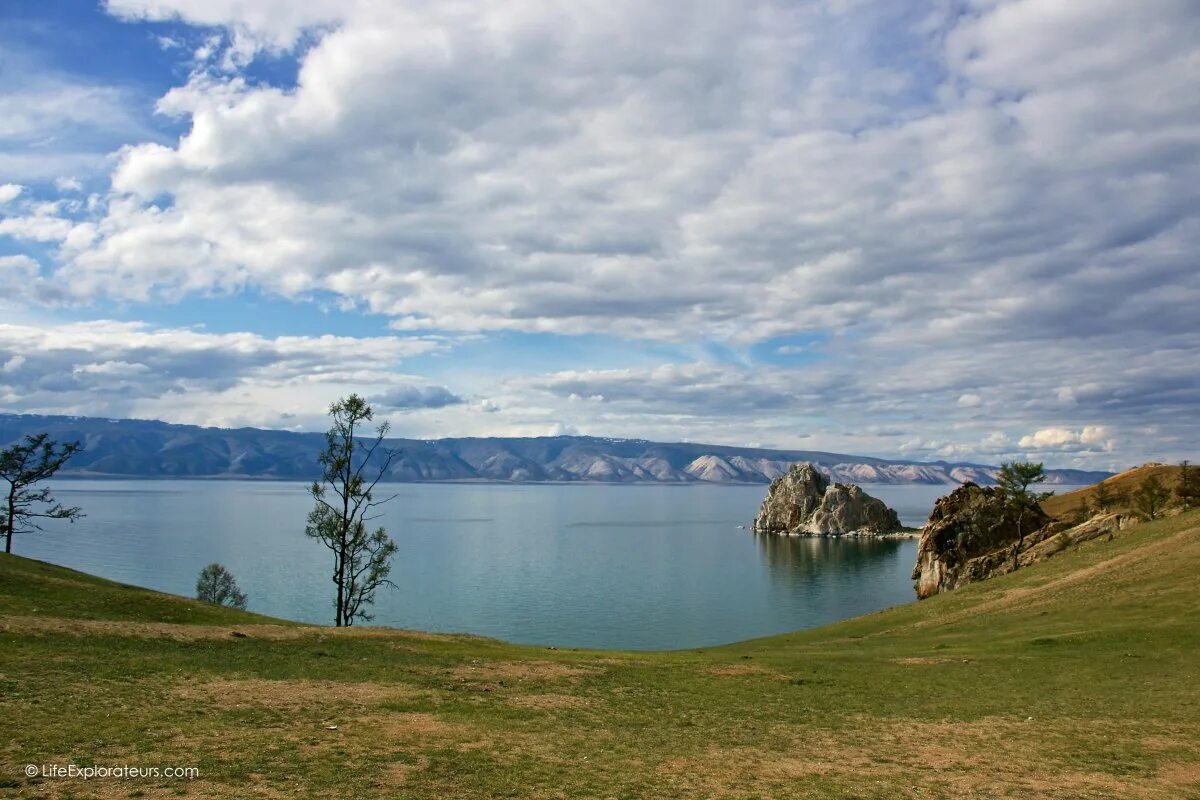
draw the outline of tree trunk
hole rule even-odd
[[[12,551],[12,543],[15,526],[15,497],[14,499],[15,485],[10,491],[7,500],[8,509],[7,516],[5,523],[6,530],[5,545],[5,552],[10,555]]]
[[[1021,547],[1023,543],[1023,522],[1024,508],[1018,513],[1017,526],[1018,539],[1013,549],[1013,562],[1012,567],[1013,571],[1019,570],[1019,556]]]
[[[347,443],[347,453],[345,473],[343,477],[343,512],[339,534],[339,551],[337,589],[337,616],[336,627],[342,627],[346,625],[346,606],[348,599],[345,595],[345,587],[346,579],[345,570],[349,530],[350,502],[350,490],[353,477],[353,449],[354,445],[353,426],[348,430]]]

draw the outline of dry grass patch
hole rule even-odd
[[[745,664],[730,664],[711,667],[705,670],[706,674],[722,677],[763,677],[775,680],[786,681],[790,679],[788,675],[779,671],[755,665]]]
[[[528,680],[537,681],[572,679],[602,674],[604,670],[597,667],[586,667],[551,661],[500,661],[488,662],[474,659],[471,663],[452,669],[449,674],[458,680],[467,681],[501,683],[505,681],[520,682]]]
[[[1190,762],[1188,763],[1168,763],[1160,766],[1157,773],[1157,777],[1169,784],[1196,789],[1200,789],[1200,763]]]
[[[382,744],[419,740],[423,742],[432,739],[478,739],[477,732],[472,726],[448,722],[430,712],[394,712],[362,716],[340,728],[357,736],[367,736],[374,746]]]
[[[240,679],[240,680],[223,679],[175,687],[172,693],[181,699],[200,702],[222,710],[250,706],[259,706],[290,712],[333,704],[343,706],[369,707],[400,699],[409,700],[427,696],[431,693],[406,685],[371,683],[346,683],[330,681]]]
[[[816,730],[777,725],[768,737],[777,745],[771,748],[710,746],[698,756],[673,758],[658,764],[657,774],[670,776],[672,784],[684,793],[712,797],[744,796],[749,790],[771,796],[826,796],[820,791],[805,793],[814,783],[856,786],[886,785],[893,788],[889,796],[919,798],[1052,798],[1109,797],[1174,800],[1180,786],[1197,777],[1196,765],[1164,766],[1157,777],[1118,776],[1102,772],[1060,768],[1045,758],[1031,724],[998,719],[964,722],[928,723],[912,721],[862,719],[848,731]]]
[[[579,710],[594,707],[595,699],[559,693],[541,693],[539,694],[524,694],[507,697],[505,701],[516,707],[540,711],[573,710]]]

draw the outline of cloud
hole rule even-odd
[[[415,409],[435,409],[465,403],[464,399],[443,386],[430,385],[428,386],[407,385],[391,387],[387,392],[370,398],[371,402],[376,404],[386,411],[403,411]]]
[[[7,183],[0,185],[0,205],[8,204],[14,200],[22,194],[24,187],[18,184]]]
[[[1053,4],[1008,0],[958,5],[751,2],[559,4],[486,0],[471,5],[269,0],[110,0],[105,7],[123,20],[178,21],[206,28],[193,39],[211,45],[155,108],[186,132],[172,142],[134,136],[114,156],[111,188],[85,208],[38,204],[17,196],[0,232],[36,248],[44,264],[37,302],[158,302],[248,290],[298,299],[334,295],[342,307],[385,314],[397,332],[521,331],[645,341],[647,353],[542,375],[510,362],[494,386],[460,386],[459,377],[435,379],[497,403],[486,424],[507,430],[541,430],[560,421],[593,432],[784,443],[809,435],[827,447],[892,448],[903,438],[931,453],[1045,446],[1082,461],[1146,455],[1181,456],[1199,440],[1200,368],[1196,365],[1200,232],[1200,107],[1193,101],[1200,23],[1190,0]],[[749,346],[819,333],[794,369],[754,363]],[[240,68],[265,51],[297,59],[295,83],[275,85]],[[13,119],[64,106],[50,85]],[[470,424],[473,402],[445,408],[446,424]],[[60,89],[96,109],[116,95]],[[680,350],[725,349],[724,362]],[[679,346],[673,357],[654,358],[663,342]],[[1053,445],[1055,429],[1077,438]],[[1108,431],[1085,443],[1085,428]]]
[[[329,30],[302,57],[294,92],[201,71],[160,101],[160,111],[190,118],[191,130],[175,146],[137,145],[123,150],[105,215],[61,253],[61,276],[85,295],[110,294],[134,299],[251,285],[292,297],[321,288],[394,319],[397,329],[605,332],[677,340],[693,337],[754,338],[825,328],[903,329],[940,342],[952,335],[1046,337],[1087,309],[1087,325],[1150,324],[1132,312],[1165,279],[1200,292],[1187,258],[1199,234],[1187,221],[1196,206],[1195,103],[1145,100],[1189,97],[1198,22],[1178,1],[1066,8],[1048,18],[1025,3],[994,3],[973,14],[907,18],[902,11],[852,5],[823,10],[770,2],[660,7],[619,1],[601,15],[587,6],[486,2],[467,10],[451,5],[314,4],[150,2],[109,3],[123,17],[220,25],[279,47],[292,47],[304,29]],[[1098,56],[1082,33],[1099,27],[1113,44]],[[862,43],[832,49],[833,30],[858,30]],[[1028,58],[1016,62],[1004,44],[1012,38]],[[1044,74],[1023,65],[1045,61],[1055,66]]]
[[[1019,446],[1031,451],[1049,451],[1112,450],[1114,445],[1108,430],[1103,426],[1086,426],[1078,430],[1063,428],[1051,428],[1041,429],[1020,439]]]
[[[566,371],[544,376],[516,379],[509,386],[525,391],[538,391],[569,400],[613,405],[655,414],[689,414],[693,415],[774,412],[788,411],[799,406],[800,398],[789,391],[785,373],[777,371],[762,371],[756,375],[748,375],[745,370],[727,365],[694,363],[690,364],[668,364],[648,369]]]
[[[0,386],[0,409],[9,411],[109,415],[145,415],[147,409],[157,409],[153,416],[172,416],[164,411],[175,408],[175,420],[219,424],[236,418],[219,407],[227,402],[230,412],[260,405],[259,416],[273,420],[281,410],[313,418],[332,398],[364,386],[382,388],[406,378],[395,369],[404,359],[445,348],[441,340],[425,337],[267,337],[246,333],[214,334],[195,330],[155,328],[143,323],[101,321],[41,326],[0,324],[0,364],[4,364],[4,379]]]
[[[0,72],[0,99],[5,111],[0,117],[0,176],[29,184],[52,183],[63,176],[101,173],[113,166],[106,156],[128,142],[152,140],[157,134],[146,124],[140,88],[102,84],[94,74],[67,74],[56,66],[65,59],[28,49],[22,36],[22,22],[14,20],[10,31],[6,22],[3,68]]]
[[[167,21],[175,20],[206,27],[227,26],[249,41],[248,47],[278,50],[291,49],[306,29],[334,23],[357,4],[354,0],[308,0],[298,3],[287,0],[258,0],[254,3],[237,0],[106,0],[105,7],[109,13],[128,20]],[[168,47],[178,46],[172,40],[168,40]]]

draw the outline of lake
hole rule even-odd
[[[468,632],[520,643],[620,649],[670,649],[709,646],[810,627],[912,601],[916,541],[756,536],[749,528],[767,486],[396,484],[386,487],[396,494],[380,520],[399,545],[392,576],[397,588],[380,590],[373,624],[445,632]],[[331,553],[302,533],[310,504],[305,484],[239,481],[173,481],[59,480],[52,488],[63,503],[81,506],[88,517],[73,524],[53,522],[44,533],[17,536],[14,552],[129,583],[192,597],[198,571],[213,560],[234,572],[254,612],[326,625],[332,621]],[[894,507],[905,524],[919,527],[947,486],[869,486],[866,490]]]

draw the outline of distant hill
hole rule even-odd
[[[1131,506],[1130,499],[1146,478],[1155,477],[1173,491],[1179,481],[1180,469],[1179,465],[1152,464],[1152,463],[1131,469],[1104,480],[1107,487],[1116,494],[1124,497],[1124,502],[1118,502],[1112,510],[1127,511]],[[1076,513],[1078,509],[1090,507],[1094,501],[1096,486],[1088,487],[1060,495],[1053,496],[1041,504],[1046,513],[1057,519],[1067,519]]]
[[[858,483],[916,484],[991,483],[995,467],[966,463],[901,461],[815,451],[767,449],[574,436],[526,438],[455,438],[432,440],[394,439],[388,443],[402,453],[392,464],[388,477],[395,481],[607,482],[612,483],[767,483],[795,462],[812,461],[838,481]],[[57,440],[80,440],[86,450],[72,460],[63,475],[120,477],[312,479],[318,475],[316,456],[323,444],[323,434],[253,429],[221,429],[138,420],[112,420],[99,418],[0,414],[0,445],[5,446],[28,433],[47,431]],[[1048,470],[1048,482],[1058,484],[1091,484],[1109,477],[1110,473],[1073,470]]]

